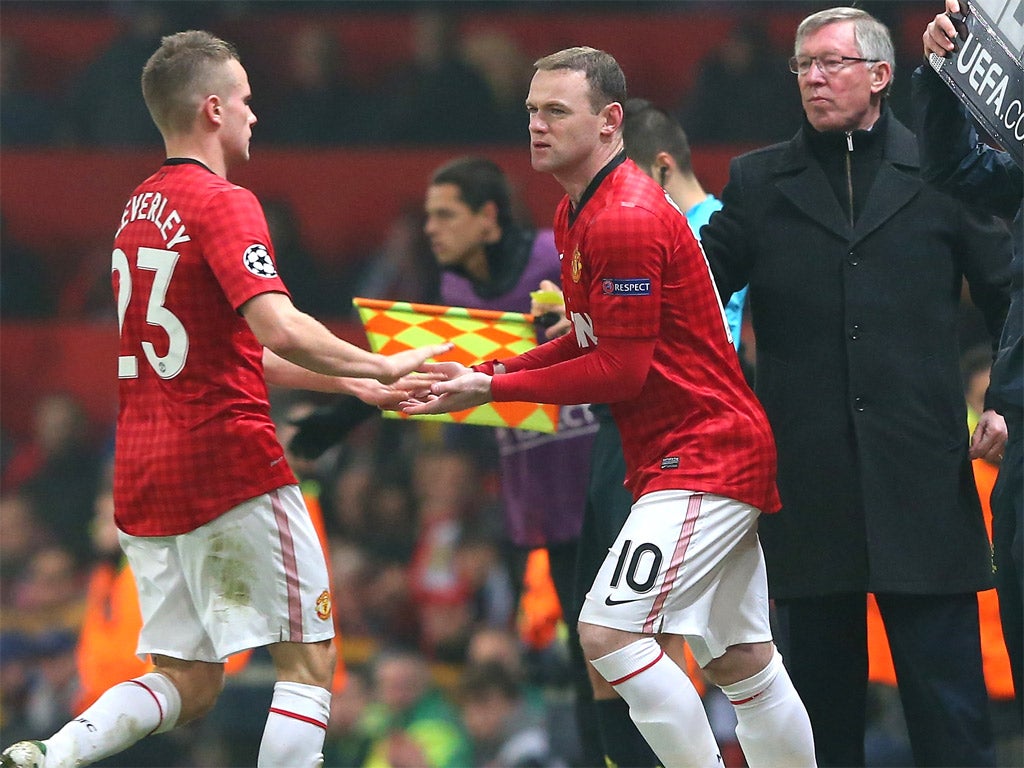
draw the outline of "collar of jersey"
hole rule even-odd
[[[569,217],[569,225],[572,226],[578,214],[586,203],[594,194],[601,183],[611,172],[626,160],[626,153],[623,151],[617,155],[597,173],[586,189],[581,197],[578,205],[574,206],[570,204]]]

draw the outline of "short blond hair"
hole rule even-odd
[[[205,96],[223,86],[221,66],[228,61],[239,59],[235,46],[205,31],[189,30],[162,37],[161,45],[152,55],[143,68],[141,80],[143,97],[154,122],[163,135],[185,132],[191,128],[200,102]]]

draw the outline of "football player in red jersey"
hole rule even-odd
[[[377,405],[395,404],[406,396],[400,379],[451,345],[436,345],[382,357],[347,343],[295,307],[276,270],[266,221],[256,196],[226,179],[230,168],[248,160],[254,116],[248,79],[234,47],[204,31],[188,31],[165,37],[142,71],[143,96],[166,145],[167,161],[134,191],[124,210],[115,238],[112,267],[120,330],[119,370],[120,402],[115,454],[115,516],[124,548],[136,578],[143,621],[136,653],[151,656],[155,670],[109,689],[83,713],[45,741],[20,742],[3,752],[3,766],[83,766],[122,750],[148,734],[163,732],[207,713],[223,686],[225,658],[243,649],[267,645],[278,673],[258,760],[260,766],[319,766],[327,719],[334,658],[330,592],[324,553],[270,418],[266,384],[354,394]]]
[[[721,687],[737,709],[737,734],[750,766],[815,764],[810,723],[772,641],[769,623],[766,575],[756,528],[759,515],[779,509],[774,443],[765,414],[744,380],[708,265],[685,220],[655,182],[624,156],[622,134],[625,77],[609,54],[589,48],[571,48],[538,60],[527,100],[533,168],[553,174],[567,192],[555,215],[556,244],[562,257],[562,283],[572,332],[515,358],[486,362],[470,370],[449,363],[432,367],[450,377],[402,406],[410,414],[456,410],[494,400],[609,403],[622,438],[633,508],[588,594],[580,616],[580,638],[588,659],[630,705],[630,715],[665,767],[717,765],[721,759],[700,698],[683,670],[663,653],[654,636],[658,632],[683,635],[709,681]]]

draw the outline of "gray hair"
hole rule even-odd
[[[817,12],[805,18],[797,28],[794,45],[794,54],[799,55],[801,45],[807,36],[826,26],[842,22],[853,22],[855,43],[857,47],[859,56],[869,59],[887,62],[890,66],[892,74],[889,85],[883,95],[887,95],[895,75],[896,64],[894,47],[890,31],[883,23],[865,11],[851,7],[837,7]]]

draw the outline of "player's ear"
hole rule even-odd
[[[210,94],[203,101],[201,107],[201,113],[206,120],[211,123],[219,126],[222,120],[223,108],[220,97],[215,94]]]
[[[604,124],[601,129],[601,134],[607,137],[611,136],[621,129],[623,118],[623,110],[622,105],[618,102],[612,102],[603,108]]]

